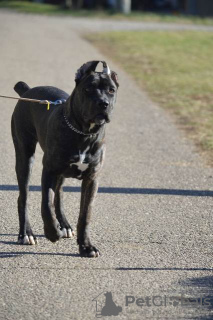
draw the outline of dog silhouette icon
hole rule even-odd
[[[105,305],[102,309],[101,314],[103,316],[116,316],[122,311],[122,307],[116,305],[113,300],[111,292],[107,292],[104,294],[106,298]]]

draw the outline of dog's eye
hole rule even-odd
[[[115,93],[115,90],[112,88],[110,88],[108,92],[111,94]]]
[[[85,88],[85,90],[88,94],[91,90],[91,88]]]

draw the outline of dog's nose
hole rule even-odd
[[[99,102],[99,106],[106,109],[108,107],[109,103],[107,100],[102,100]]]

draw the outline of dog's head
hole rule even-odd
[[[110,70],[108,65],[104,61],[90,61],[85,64],[77,71],[75,80],[76,82],[75,95],[75,99],[77,99],[78,106],[81,117],[86,124],[91,125],[96,125],[100,126],[106,123],[110,122],[112,112],[116,99],[117,90],[119,85],[117,75],[115,72]],[[99,72],[96,71],[96,68],[99,62],[103,63],[103,71]]]

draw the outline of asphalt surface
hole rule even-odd
[[[116,23],[107,21],[26,15],[0,11],[0,39],[1,43],[0,56],[0,94],[14,95],[13,86],[19,79],[27,82],[30,86],[45,85],[53,85],[71,93],[74,86],[74,76],[76,71],[84,62],[95,59],[105,59],[119,75],[120,85],[117,104],[112,123],[107,126],[107,148],[106,161],[100,180],[100,191],[97,197],[91,224],[91,238],[102,254],[100,258],[94,259],[79,258],[76,239],[64,239],[54,245],[44,238],[40,209],[40,184],[42,152],[38,147],[31,182],[31,190],[29,198],[29,211],[32,227],[40,243],[35,246],[21,246],[16,244],[18,229],[17,202],[18,191],[14,167],[14,153],[10,130],[10,120],[15,104],[13,100],[0,99],[1,113],[0,169],[1,173],[0,195],[1,199],[0,232],[0,319],[17,320],[96,319],[105,304],[105,292],[111,292],[115,305],[123,308],[118,315],[111,316],[110,319],[198,319],[202,320],[213,319],[213,276],[212,235],[213,225],[212,220],[213,168],[208,168],[197,153],[195,148],[176,127],[172,120],[166,113],[153,103],[145,93],[141,91],[130,77],[79,36],[85,31],[116,29]],[[65,208],[72,225],[76,226],[79,210],[80,182],[66,179]],[[126,28],[133,24],[121,22],[117,24],[117,30],[126,24]],[[95,299],[97,295],[97,312]]]

